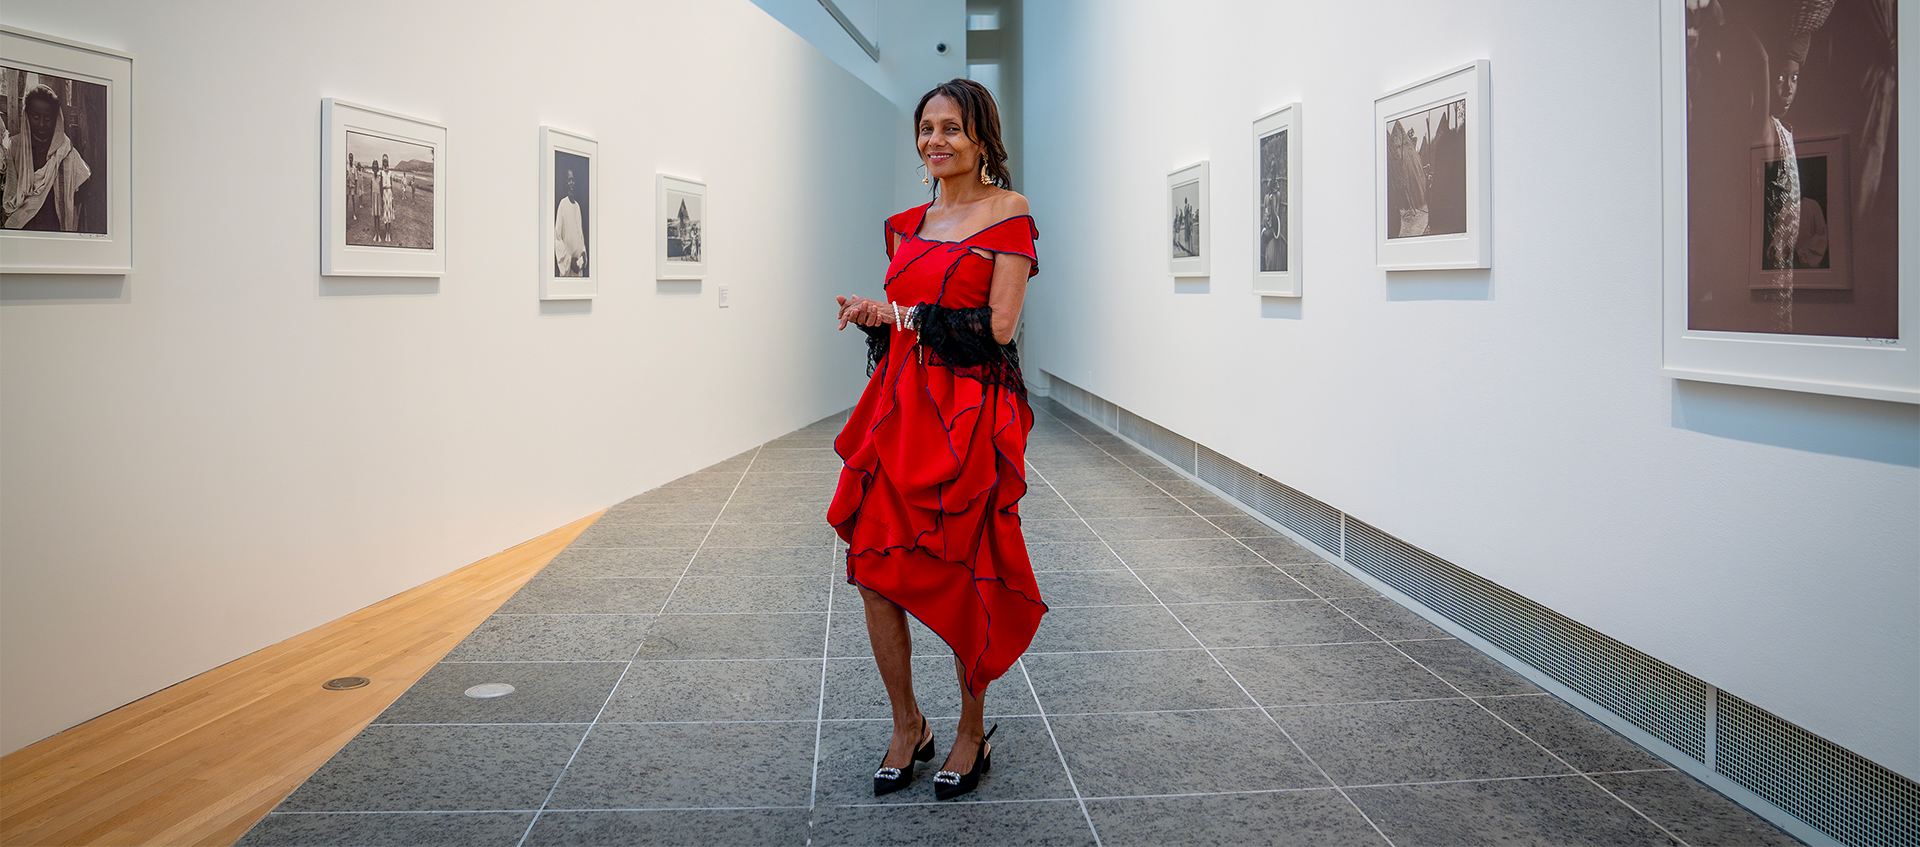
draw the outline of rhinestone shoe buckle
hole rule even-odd
[[[957,786],[960,782],[962,775],[956,772],[941,770],[933,778],[934,782],[942,784]]]
[[[903,771],[899,768],[889,767],[883,767],[876,771],[875,776],[876,779],[897,780],[901,777]]]

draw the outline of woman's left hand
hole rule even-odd
[[[865,326],[878,326],[889,322],[887,312],[879,302],[857,296],[847,297],[835,297],[840,307],[838,329],[843,330],[849,322]]]

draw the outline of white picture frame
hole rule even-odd
[[[1166,225],[1169,272],[1174,278],[1210,276],[1210,220],[1208,162],[1203,161],[1171,172],[1167,177]]]
[[[1376,187],[1376,265],[1384,270],[1491,268],[1492,264],[1491,211],[1490,62],[1478,60],[1384,94],[1375,101]]]
[[[656,184],[656,215],[652,225],[655,231],[656,280],[698,280],[706,278],[709,257],[704,250],[708,229],[707,188],[705,183],[657,173]]]
[[[17,207],[14,215],[0,215],[0,273],[125,275],[133,271],[132,190],[132,106],[133,54],[7,26],[0,26],[0,81],[7,104],[7,131],[14,144],[32,144],[32,133],[24,106],[26,93],[43,84],[55,94],[54,126],[45,141],[51,166],[63,168],[74,190],[51,189],[39,202]]]
[[[1897,256],[1883,263],[1897,268],[1895,322],[1895,338],[1693,328],[1691,287],[1693,271],[1690,193],[1688,74],[1688,14],[1684,0],[1662,0],[1661,9],[1663,280],[1662,374],[1677,380],[1719,383],[1915,404],[1920,403],[1920,344],[1914,343],[1920,316],[1920,273],[1905,235],[1910,227],[1902,220],[1895,235]],[[1815,274],[1807,289],[1840,288],[1849,296],[1857,295],[1865,257],[1836,229],[1834,249],[1849,260],[1851,276]],[[1724,270],[1741,288],[1755,288],[1762,277],[1746,255]],[[1826,148],[1844,156],[1845,147],[1818,147],[1824,127],[1802,126],[1797,131],[1812,137],[1798,154],[1803,158]],[[1905,180],[1897,197],[1881,197],[1882,208],[1899,209],[1915,189],[1915,180]],[[1732,155],[1738,165],[1750,167],[1744,133]],[[1855,215],[1845,228],[1857,234],[1874,224]],[[1733,224],[1748,241],[1757,229],[1744,220]],[[1818,69],[1808,68],[1802,75],[1801,93],[1805,94]],[[1863,91],[1860,81],[1848,79],[1845,91]],[[1721,55],[1715,63],[1739,61],[1739,56]],[[1736,183],[1731,187],[1745,193],[1759,189]],[[1894,69],[1902,84],[1907,83],[1905,69]],[[1708,42],[1719,33],[1702,32],[1699,37]],[[1693,120],[1708,121],[1708,115],[1694,114]],[[1744,202],[1738,208],[1751,214]]]
[[[322,275],[370,277],[439,277],[445,274],[447,202],[446,198],[448,129],[438,123],[327,97],[322,102]]]
[[[599,197],[598,143],[592,138],[543,125],[540,129],[540,300],[592,299],[597,293]]]
[[[1253,221],[1254,267],[1252,290],[1260,296],[1302,297],[1301,178],[1301,105],[1296,102],[1256,118],[1253,123],[1254,207]]]

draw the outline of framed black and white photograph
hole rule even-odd
[[[662,174],[657,176],[657,197],[654,227],[656,231],[656,278],[662,280],[687,280],[702,279],[706,276],[707,258],[705,251],[707,188],[705,184]]]
[[[1297,297],[1302,295],[1300,257],[1302,242],[1300,236],[1300,104],[1294,103],[1254,120],[1255,176],[1255,268],[1253,292],[1265,296]]]
[[[445,188],[447,131],[444,126],[424,120],[332,99],[323,100],[323,154],[322,273],[329,276],[436,277],[445,274],[446,207]]]
[[[1748,0],[1695,5],[1681,0],[1661,3],[1664,272],[1663,371],[1675,378],[1920,404],[1920,348],[1912,338],[1920,317],[1920,272],[1906,273],[1901,249],[1898,38],[1893,3],[1837,3],[1815,16],[1794,0]]]
[[[1375,101],[1377,267],[1388,270],[1468,268],[1491,268],[1490,147],[1488,135],[1490,62],[1480,60],[1388,93]]]
[[[0,212],[0,273],[124,274],[131,271],[131,88],[133,56],[125,53],[9,27],[0,27]]]
[[[1169,257],[1169,273],[1176,277],[1204,277],[1209,275],[1209,250],[1208,162],[1201,162],[1174,172],[1168,176],[1167,210]]]
[[[549,127],[540,128],[541,194],[541,300],[588,299],[597,293],[596,255],[597,142],[592,139]]]

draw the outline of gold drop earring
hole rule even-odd
[[[980,173],[980,180],[983,185],[990,186],[994,185],[993,180],[989,177],[987,167],[987,160],[983,156],[982,159]]]

